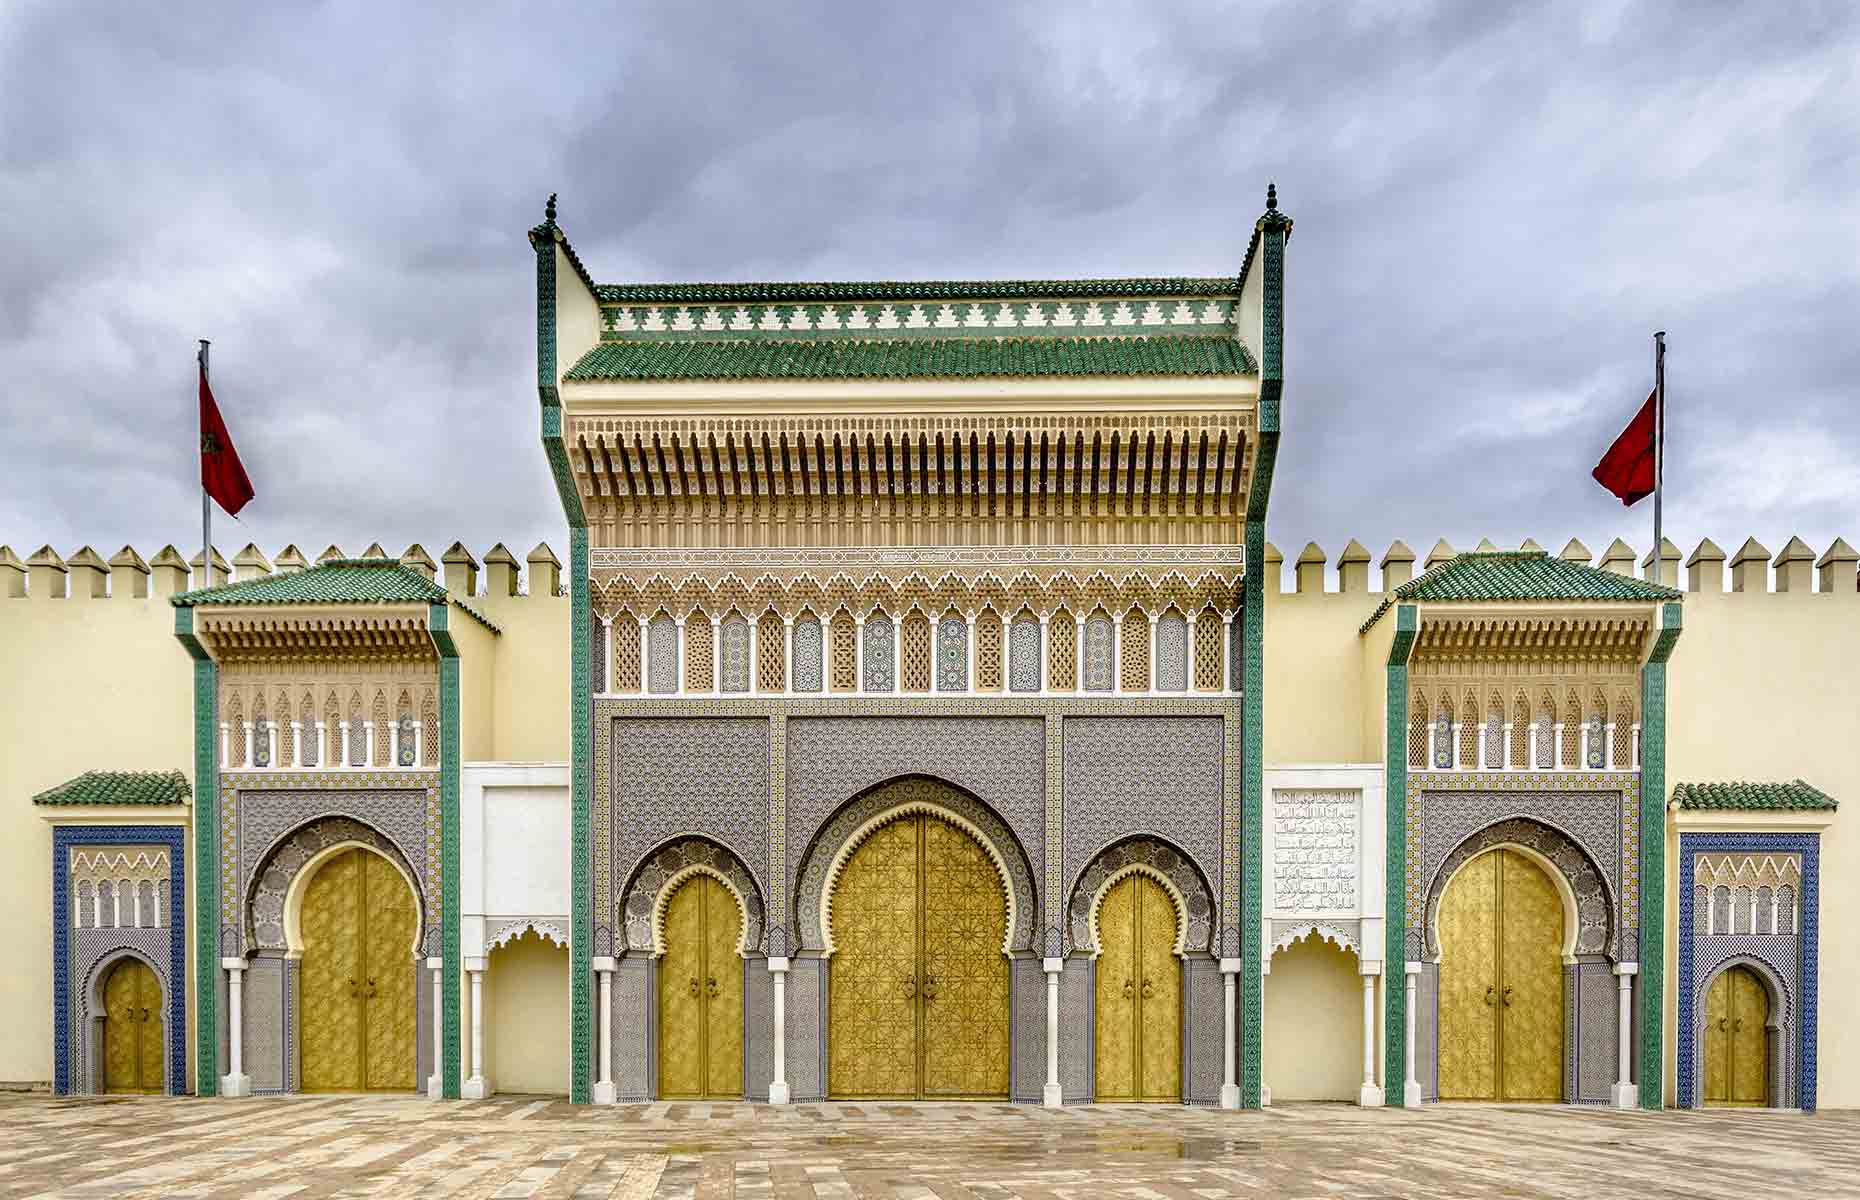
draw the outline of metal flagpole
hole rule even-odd
[[[201,487],[201,500],[203,563],[199,587],[211,587],[211,561],[212,555],[210,531],[210,498],[203,479]],[[209,368],[209,340],[200,338],[197,358],[202,379],[206,379]],[[204,429],[200,433],[204,438]],[[1656,512],[1658,502],[1656,497]]]
[[[1656,427],[1655,432],[1655,464],[1653,569],[1652,579],[1657,583],[1664,583],[1661,573],[1663,543],[1662,536],[1662,502],[1665,398],[1664,393],[1664,379],[1665,331],[1657,331],[1654,336],[1656,377],[1655,384]]]

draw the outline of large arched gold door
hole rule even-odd
[[[1733,965],[1715,978],[1708,991],[1704,1035],[1704,1103],[1709,1106],[1765,1106],[1768,1102],[1768,1062],[1767,1029],[1770,1000],[1763,985],[1749,968]]]
[[[417,920],[414,896],[398,870],[380,855],[355,847],[324,861],[306,887],[300,917],[303,944],[300,1033],[303,1091],[412,1090],[415,1085],[416,980],[411,955]]]
[[[1098,925],[1101,952],[1097,962],[1096,1005],[1097,1074],[1095,1097],[1100,1102],[1179,1102],[1181,1098],[1181,964],[1173,952],[1178,919],[1171,898],[1153,878],[1134,873],[1115,884],[1101,902]]]
[[[1485,852],[1462,868],[1441,899],[1438,918],[1442,960],[1440,966],[1439,1097],[1446,1100],[1560,1101],[1564,1036],[1562,953],[1565,910],[1553,882],[1532,860],[1510,849]]]
[[[1003,953],[1007,914],[998,871],[979,843],[952,823],[924,814],[911,814],[880,827],[858,847],[844,867],[832,897],[832,927],[835,949],[830,968],[828,1092],[837,1098],[1005,1099],[1009,1089],[1009,965]]]
[[[664,931],[666,952],[659,962],[659,1096],[666,1098],[743,1098],[743,961],[737,949],[742,936],[742,918],[735,901],[723,884],[709,875],[697,874],[680,885],[667,902]]]
[[[103,1089],[110,1093],[160,1093],[165,1090],[163,1077],[162,1006],[160,985],[152,969],[138,958],[126,957],[110,968],[103,985],[104,1016],[103,1027]]]

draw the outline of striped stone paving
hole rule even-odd
[[[807,1197],[996,1200],[1101,1197],[1161,1198],[1542,1197],[1852,1197],[1860,1194],[1860,1111],[1800,1115],[1746,1111],[1648,1114],[1556,1107],[1445,1106],[1412,1111],[1288,1104],[1257,1114],[1172,1107],[1079,1107],[1056,1110],[1006,1105],[826,1104],[789,1106],[665,1103],[594,1109],[527,1097],[437,1104],[410,1097],[323,1097],[228,1100],[0,1097],[0,1197],[378,1197],[451,1196],[603,1198]]]

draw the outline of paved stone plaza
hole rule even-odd
[[[436,1105],[416,1098],[338,1097],[231,1100],[0,1098],[0,1196],[135,1197],[495,1196],[500,1197],[1026,1197],[1356,1197],[1853,1196],[1860,1173],[1860,1111],[1799,1116],[1745,1111],[1645,1114],[1570,1108],[1441,1107],[1417,1112],[1292,1104],[1257,1114],[1171,1107],[1045,1109],[1013,1106],[657,1104],[594,1109],[520,1098]]]

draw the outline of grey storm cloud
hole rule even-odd
[[[1624,511],[1587,473],[1650,386],[1652,330],[1670,331],[1669,535],[1681,543],[1860,534],[1860,219],[1860,24],[1851,5],[1465,3],[863,6],[805,2],[779,5],[224,6],[15,3],[0,10],[0,536],[17,550],[198,544],[193,339],[213,338],[215,387],[259,493],[239,524],[217,522],[217,544],[384,546],[562,542],[561,520],[537,438],[530,227],[558,191],[563,224],[598,278],[618,280],[1216,274],[1237,270],[1270,178],[1298,224],[1289,252],[1286,432],[1269,533],[1281,547],[1434,540],[1649,541],[1649,507]]]

